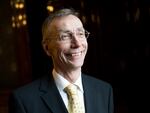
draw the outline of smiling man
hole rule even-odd
[[[81,69],[87,52],[88,46],[87,39],[89,36],[89,32],[85,30],[81,21],[79,18],[78,13],[71,9],[62,9],[55,12],[47,17],[43,24],[42,30],[43,36],[42,44],[45,51],[48,56],[52,58],[53,64],[53,68],[52,72],[41,78],[36,80],[29,84],[15,90],[10,97],[9,109],[9,113],[113,113],[113,94],[112,87],[107,83],[87,75],[83,74]],[[74,100],[66,90],[65,90],[67,86],[71,86],[75,87],[76,91],[76,99]],[[71,105],[75,103],[78,105]],[[69,99],[72,98],[72,100]]]

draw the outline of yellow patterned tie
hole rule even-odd
[[[74,85],[72,84],[68,86],[63,90],[65,90],[68,96],[69,101],[68,102],[68,109],[69,113],[84,113],[83,107],[80,102],[80,99],[78,98],[77,91],[77,87]]]

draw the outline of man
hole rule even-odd
[[[62,9],[49,16],[45,21],[42,28],[43,38],[42,44],[45,51],[47,55],[51,57],[53,62],[53,71],[46,76],[39,79],[14,91],[10,97],[9,109],[9,113],[73,113],[73,111],[69,111],[68,107],[70,103],[68,95],[64,89],[68,85],[72,84],[76,87],[78,96],[76,100],[80,100],[80,106],[82,106],[82,113],[113,113],[113,97],[112,88],[109,84],[105,82],[86,75],[81,72],[81,68],[84,62],[85,56],[87,52],[88,47],[87,40],[89,33],[85,30],[81,21],[78,17],[78,14],[74,10],[70,9]],[[75,112],[78,113],[80,112]]]

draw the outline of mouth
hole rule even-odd
[[[81,52],[73,52],[66,55],[69,57],[78,57],[83,55],[84,51],[79,51]]]
[[[70,55],[74,57],[75,56],[80,56],[82,54],[82,50],[81,52],[73,53]]]

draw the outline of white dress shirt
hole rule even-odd
[[[53,69],[53,72],[52,72],[56,85],[63,100],[66,107],[67,109],[68,103],[68,99],[67,94],[64,90],[64,88],[68,86],[70,84],[72,84],[62,76],[59,74]],[[77,79],[75,83],[72,83],[77,86],[78,92],[79,97],[81,101],[81,105],[82,103],[85,111],[84,99],[83,92],[84,94],[83,87],[81,77],[81,72],[80,75],[78,79]]]

